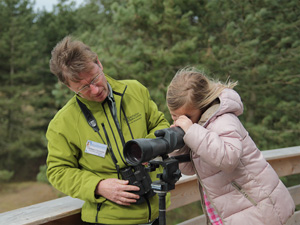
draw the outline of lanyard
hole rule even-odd
[[[87,108],[85,104],[81,102],[77,97],[76,99],[86,119],[88,124],[92,127],[95,132],[97,132],[104,144],[105,142],[101,135],[99,131],[99,128],[96,120],[89,109]],[[104,131],[107,142],[109,154],[110,154],[115,166],[119,177],[119,167],[118,162],[112,150],[111,144],[108,137],[104,124],[102,124],[103,131]]]

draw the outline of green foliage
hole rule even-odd
[[[177,70],[182,67],[188,65],[196,65],[200,57],[199,46],[203,43],[202,33],[198,32],[197,27],[199,22],[196,18],[201,11],[201,4],[196,1],[189,3],[190,9],[184,1],[173,1],[169,0],[161,1],[147,1],[137,0],[124,3],[125,2],[114,1],[110,6],[106,6],[105,13],[109,12],[110,17],[106,20],[104,24],[99,24],[91,35],[90,33],[87,40],[84,35],[82,39],[87,41],[98,54],[103,65],[106,73],[117,79],[137,79],[149,88],[153,98],[161,110],[167,112],[164,95],[166,94],[167,85]]]
[[[245,112],[242,118],[254,139],[260,149],[268,149],[288,146],[299,145],[299,116],[300,84],[300,78],[299,74],[300,66],[297,62],[299,59],[299,38],[300,34],[294,30],[299,30],[299,5],[294,1],[283,2],[281,1],[266,1],[234,2],[210,1],[207,5],[207,16],[210,20],[211,27],[216,28],[220,31],[211,33],[210,42],[212,49],[205,63],[213,73],[217,73],[221,76],[227,74],[234,80],[238,80],[240,85],[237,88],[243,100],[245,107]]]
[[[236,89],[242,97],[245,110],[241,120],[260,149],[270,149],[300,145],[300,119],[299,115],[300,107],[300,31],[300,11],[298,1],[294,0],[288,1],[271,0],[253,1],[241,1],[155,0],[151,1],[137,0],[126,1],[104,0],[89,0],[82,6],[76,9],[73,1],[60,0],[51,12],[43,11],[33,12],[33,1],[25,0],[0,0],[0,125],[0,170],[14,171],[14,179],[34,179],[41,165],[45,164],[47,151],[45,133],[51,119],[73,94],[64,86],[58,83],[56,77],[49,72],[49,61],[52,48],[65,36],[71,34],[89,44],[97,53],[104,67],[105,73],[116,79],[136,79],[149,88],[151,96],[168,119],[172,123],[165,101],[165,97],[168,85],[177,70],[186,66],[195,66],[206,71],[211,76],[224,81],[228,79],[240,81]]]
[[[34,178],[41,161],[44,165],[47,152],[46,147],[45,132],[49,122],[57,110],[56,106],[51,95],[51,90],[57,81],[54,76],[50,74],[48,66],[50,56],[50,52],[54,44],[49,48],[44,44],[52,40],[49,34],[45,19],[47,13],[43,12],[38,17],[33,11],[31,2],[27,0],[16,0],[12,1],[4,0],[0,0],[0,9],[1,13],[0,18],[1,24],[0,41],[1,45],[0,66],[0,79],[1,83],[0,92],[0,114],[1,122],[0,137],[0,170],[5,169],[15,172],[13,179],[25,180]],[[63,10],[65,6],[57,6],[58,9],[62,8],[62,12],[65,20],[69,15]],[[58,39],[66,34],[60,34],[55,32]],[[56,22],[56,28],[62,21],[51,21],[52,23]],[[64,32],[71,27],[67,26],[62,30]]]
[[[36,180],[39,182],[46,183],[50,184],[47,178],[46,172],[47,168],[47,165],[43,165],[39,167],[39,172],[36,177]]]
[[[54,95],[55,104],[57,108],[61,108],[64,104],[65,105],[67,100],[71,98],[74,94],[60,82],[59,82],[55,84],[54,88],[51,93],[52,93],[53,97]]]
[[[11,181],[10,180],[14,174],[14,172],[12,171],[4,170],[0,170],[0,183],[5,182]]]

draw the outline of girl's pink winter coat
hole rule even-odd
[[[173,152],[173,156],[191,151],[192,161],[187,163],[181,163],[180,166],[182,173],[188,175],[197,174],[201,193],[203,188],[212,204],[222,220],[224,225],[283,225],[293,215],[295,208],[294,202],[287,189],[278,177],[276,173],[263,156],[237,117],[243,113],[243,105],[239,95],[233,89],[225,89],[219,97],[220,103],[212,106],[203,114],[198,124],[193,124],[187,131],[184,137],[186,146],[177,152]]]

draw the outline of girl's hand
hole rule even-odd
[[[176,121],[175,120],[172,126],[170,127],[178,126],[182,128],[185,132],[186,133],[190,126],[194,124],[193,123],[187,116],[183,115],[181,115],[181,117],[180,115]]]

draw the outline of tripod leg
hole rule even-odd
[[[159,199],[159,225],[166,225],[166,202],[165,200],[166,192],[160,192],[158,193]]]

